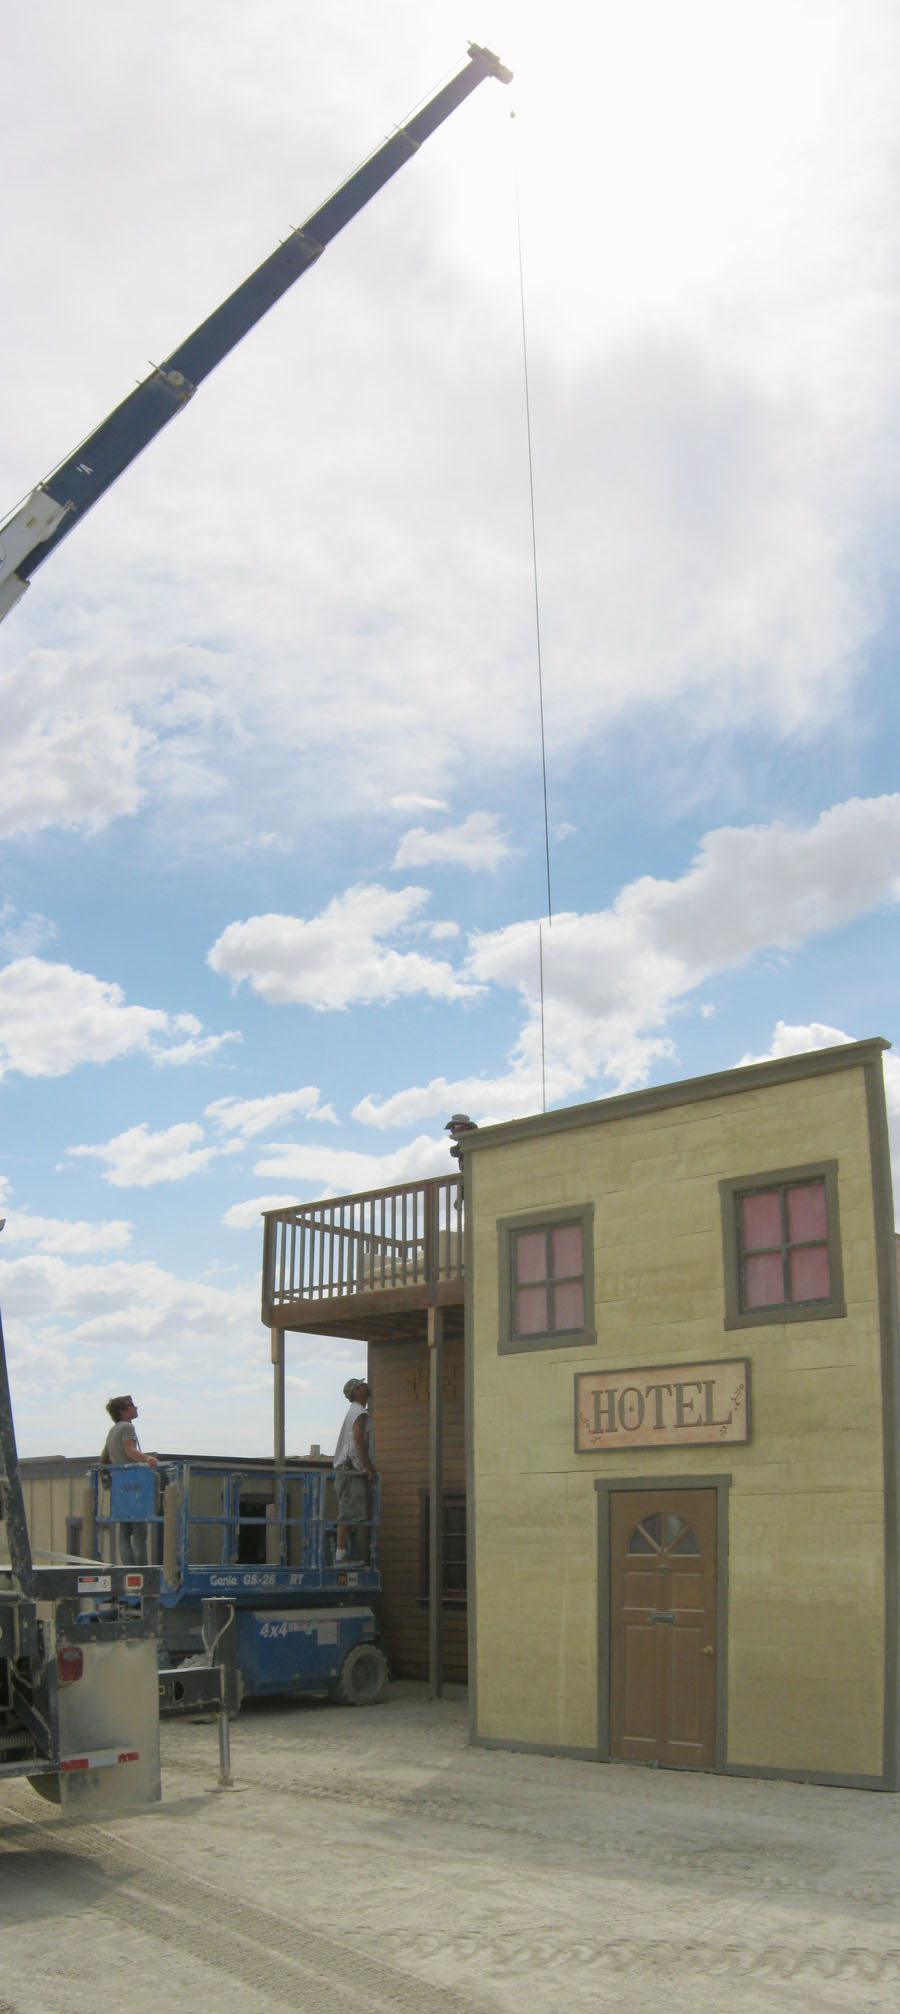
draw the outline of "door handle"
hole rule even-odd
[[[714,1646],[703,1646],[701,1654],[707,1657],[713,1657],[715,1654]]]

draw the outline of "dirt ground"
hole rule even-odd
[[[469,1748],[462,1689],[431,1703],[424,1687],[398,1683],[379,1707],[351,1710],[317,1702],[252,1703],[231,1728],[233,1788],[220,1788],[217,1731],[209,1724],[170,1722],[163,1727],[164,1796],[161,1806],[100,1825],[66,1821],[17,1778],[0,1785],[0,2014],[93,2014],[105,2004],[137,2014],[180,2006],[199,2014],[259,2014],[272,2009],[394,2014],[558,2014],[559,2008],[637,2014],[706,2014],[706,2010],[892,2010],[900,2005],[900,1796],[566,1761]]]

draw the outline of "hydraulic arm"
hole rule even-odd
[[[512,75],[490,50],[471,44],[466,67],[369,158],[304,224],[299,227],[102,422],[72,455],[46,478],[0,528],[0,620],[25,591],[35,570],[167,422],[186,404],[202,380],[321,254],[325,247],[486,76],[509,82]]]
[[[32,1595],[34,1580],[32,1556],[26,1522],[24,1500],[18,1468],[18,1460],[1,1317],[0,1318],[0,1520],[5,1521],[7,1545],[11,1567],[12,1585],[23,1595]]]

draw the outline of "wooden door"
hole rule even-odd
[[[716,1490],[636,1490],[611,1493],[611,1753],[614,1757],[691,1768],[712,1768],[715,1758]]]

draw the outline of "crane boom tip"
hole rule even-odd
[[[470,42],[468,53],[470,60],[481,62],[487,74],[492,74],[500,81],[505,84],[509,84],[513,78],[513,73],[500,60],[495,53],[486,48]]]

